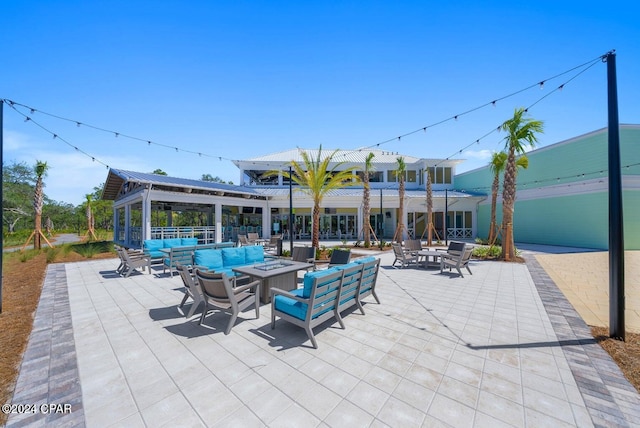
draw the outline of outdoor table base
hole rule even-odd
[[[270,289],[274,287],[289,291],[297,288],[297,271],[304,270],[314,266],[309,263],[299,262],[288,260],[280,260],[276,261],[270,261],[249,266],[245,266],[233,268],[233,271],[261,280],[261,301],[264,303],[270,303],[271,299],[270,294]]]
[[[423,268],[440,268],[440,263],[439,259],[442,254],[442,252],[431,250],[423,250],[418,252],[419,263],[421,264]]]

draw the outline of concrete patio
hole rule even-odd
[[[250,310],[242,314],[228,337],[223,332],[229,315],[213,314],[199,327],[197,316],[187,321],[176,308],[183,296],[181,279],[154,270],[152,275],[135,274],[125,279],[115,274],[117,259],[49,266],[33,330],[12,403],[71,403],[71,413],[11,415],[7,426],[210,426],[377,426],[404,427],[417,426],[492,427],[633,426],[640,418],[640,396],[590,334],[589,329],[533,256],[527,257],[527,265],[497,262],[472,262],[472,274],[462,278],[435,270],[390,268],[394,256],[388,252],[379,255],[382,260],[377,288],[381,304],[368,297],[364,316],[355,310],[344,317],[346,330],[329,321],[316,329],[319,350],[313,349],[303,330],[280,320],[270,329],[270,306],[263,305],[257,321]]]

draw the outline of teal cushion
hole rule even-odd
[[[367,256],[369,257],[363,257],[356,259],[352,261],[353,263],[364,264],[368,262],[375,261],[376,259],[376,258],[372,256]]]
[[[173,238],[169,239],[165,239],[163,240],[163,244],[164,248],[167,248],[178,247],[182,245],[181,240],[180,238]]]
[[[309,272],[305,274],[303,282],[303,291],[302,298],[309,298],[311,295],[311,291],[313,284],[313,280],[320,277],[325,276],[333,272],[337,272],[338,271],[337,267],[333,267],[325,270],[321,270],[313,272]],[[321,280],[317,285],[322,285],[324,284]]]
[[[262,246],[258,245],[254,246],[248,246],[242,247],[245,251],[245,263],[249,264],[259,262],[264,262],[264,250]]]
[[[181,245],[184,246],[194,246],[198,244],[198,238],[181,238]]]
[[[274,298],[275,306],[276,310],[287,314],[298,319],[303,320],[307,317],[306,316],[308,305],[304,303],[302,303],[283,295],[276,295]],[[302,289],[297,289],[290,292],[300,298],[301,296]]]
[[[224,267],[222,255],[221,250],[209,249],[205,249],[201,250],[196,250],[194,254],[194,264],[197,265],[204,266],[211,270],[217,271]]]
[[[232,267],[246,264],[245,253],[244,247],[239,247],[235,248],[225,248],[221,249],[224,267]]]
[[[151,239],[147,240],[144,240],[144,249],[147,250],[151,251],[158,250],[162,248],[163,248],[163,240]]]

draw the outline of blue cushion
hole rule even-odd
[[[179,238],[172,238],[170,239],[165,239],[163,240],[163,244],[164,248],[167,248],[178,247],[182,245],[181,243],[181,239]]]
[[[264,262],[264,250],[262,246],[257,245],[255,246],[248,246],[242,247],[245,251],[245,263],[249,264],[259,262]]]
[[[181,245],[184,246],[194,246],[198,244],[198,238],[181,238]]]
[[[364,264],[368,262],[375,261],[376,259],[376,258],[372,256],[367,256],[369,257],[363,257],[353,260],[353,263]]]
[[[245,252],[244,247],[238,247],[236,248],[225,248],[221,249],[224,267],[230,267],[242,265],[246,265]]]
[[[195,250],[194,263],[196,265],[204,266],[212,270],[217,271],[223,267],[223,260],[221,250],[209,249],[205,249],[201,250]]]
[[[311,295],[311,291],[313,284],[313,280],[316,278],[328,275],[329,274],[338,271],[337,267],[333,267],[325,270],[321,270],[313,272],[309,272],[305,274],[303,282],[303,289],[302,298],[309,298]],[[321,280],[317,285],[322,285],[324,284]]]
[[[163,240],[153,239],[147,239],[149,240],[144,240],[144,249],[147,250],[151,251],[158,250],[162,248],[163,248]]]
[[[308,305],[304,303],[302,303],[283,295],[276,295],[274,298],[275,306],[276,310],[287,314],[291,316],[299,319],[304,320],[306,316]],[[296,296],[301,297],[302,289],[297,289],[290,292]]]

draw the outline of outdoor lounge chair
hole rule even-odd
[[[177,263],[176,268],[182,278],[185,289],[185,295],[178,308],[182,308],[186,302],[188,298],[191,298],[193,302],[188,313],[186,314],[186,318],[191,318],[197,309],[204,300],[202,292],[199,284],[195,278],[195,273],[191,271],[190,267]]]
[[[252,232],[248,232],[247,235],[247,239],[249,243],[255,245],[260,238],[258,233]]]
[[[452,267],[456,269],[461,277],[464,277],[460,268],[465,267],[471,275],[472,273],[468,265],[473,251],[473,247],[469,245],[463,244],[463,249],[461,253],[456,255],[447,253],[440,256],[440,268],[442,273],[445,267],[448,267],[451,272]]]
[[[147,269],[150,274],[151,272],[150,268],[151,264],[151,258],[143,253],[138,251],[128,250],[123,248],[120,250],[121,258],[121,268],[119,265],[120,273],[125,277],[129,277],[134,270],[138,268]]]
[[[293,247],[291,256],[293,261],[303,262],[310,263],[310,268],[313,268],[315,271],[315,257],[316,251],[315,247],[310,247],[304,246],[306,247]]]
[[[247,235],[242,234],[238,234],[238,241],[241,247],[242,246],[254,245],[254,243],[251,243],[247,237]]]
[[[207,314],[211,307],[231,311],[231,318],[225,331],[225,335],[229,334],[236,321],[238,314],[245,309],[253,305],[255,306],[256,318],[259,318],[259,301],[261,281],[257,280],[241,286],[235,286],[236,278],[227,276],[225,273],[219,273],[207,272],[196,268],[196,277],[202,291],[205,304],[205,308],[200,319],[200,325],[202,325]]]
[[[349,264],[351,254],[349,249],[346,250],[334,249],[332,252],[329,263],[329,267],[340,265]]]
[[[394,252],[395,258],[392,264],[395,268],[396,263],[400,262],[400,267],[403,268],[412,265],[418,265],[418,257],[417,253],[413,254],[411,252],[405,251],[399,243],[392,243],[392,247]]]

